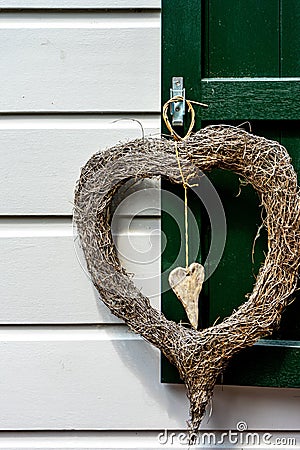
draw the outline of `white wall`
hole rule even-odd
[[[0,7],[4,9],[0,16],[0,93],[1,198],[0,207],[0,292],[1,296],[0,333],[0,448],[74,449],[135,448],[158,448],[157,429],[185,429],[188,415],[188,404],[183,386],[160,384],[159,352],[132,333],[101,304],[84,271],[82,257],[73,241],[71,214],[74,185],[80,168],[96,150],[142,135],[138,123],[131,121],[113,121],[126,117],[141,120],[146,134],[160,133],[160,2],[156,0],[22,0],[0,0]],[[245,420],[251,429],[281,431],[282,436],[296,435],[291,430],[298,430],[300,421],[298,390],[217,387],[210,420],[204,420],[203,429],[235,429],[237,421]],[[137,282],[155,305],[159,306],[159,285],[160,259],[158,197],[147,198],[149,212],[133,220],[130,229],[130,243],[126,230],[130,207],[121,211],[118,224],[118,246],[123,253],[122,260],[128,269],[136,273]],[[130,244],[140,252],[141,259],[150,261],[145,272],[145,265],[130,261]],[[146,192],[142,192],[139,202],[144,208]],[[151,277],[147,280],[143,279],[146,271]]]

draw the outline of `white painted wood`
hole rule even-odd
[[[0,429],[7,430],[20,429],[111,429],[160,427],[164,423],[183,424],[183,421],[178,422],[177,412],[172,411],[176,403],[178,411],[181,401],[182,386],[175,389],[178,393],[171,403],[167,387],[158,384],[158,368],[159,356],[157,351],[146,344],[143,340],[128,332],[124,326],[114,328],[94,329],[74,329],[70,328],[59,330],[45,327],[38,330],[31,330],[27,327],[11,330],[0,329],[0,365],[1,377],[0,392],[1,404]],[[168,415],[174,418],[169,420]]]
[[[0,116],[0,136],[1,164],[0,168],[1,190],[0,215],[65,215],[72,214],[72,206],[75,183],[79,176],[80,169],[96,151],[115,145],[119,142],[125,142],[142,136],[141,128],[137,122],[130,120],[118,120],[127,116],[82,116],[78,117],[38,116],[18,116],[14,118]],[[135,115],[128,115],[129,119],[135,118],[141,121],[146,136],[159,134],[160,126],[160,117],[155,115],[150,117]]]
[[[83,9],[93,8],[98,9],[107,8],[112,9],[135,8],[144,9],[161,8],[161,0],[0,0],[0,8],[11,9],[19,8],[23,9],[38,8],[53,9],[57,8],[68,9],[76,8]]]
[[[0,17],[0,53],[1,71],[0,76],[1,96],[0,111],[5,112],[85,112],[89,111],[102,112],[160,112],[160,13],[89,13],[70,13],[62,14],[30,13],[24,14],[2,13]]]
[[[127,430],[185,429],[188,410],[188,404],[184,386],[164,385],[159,382],[159,352],[137,336],[129,332],[126,327],[118,325],[106,327],[38,327],[34,329],[27,327],[0,327],[0,368],[1,374],[0,393],[1,403],[0,430],[74,429]],[[203,428],[214,429],[236,429],[237,422],[244,420],[250,429],[269,430],[298,430],[300,417],[300,398],[296,389],[241,388],[229,387],[218,387],[214,396],[212,415],[209,421],[204,420]]]
[[[156,216],[161,217],[161,198],[162,192],[160,186],[160,177],[154,177],[150,179],[145,179],[137,181],[133,179],[124,184],[117,192],[112,202],[114,213],[116,217],[124,218],[125,217],[130,225],[130,217],[139,216],[146,216],[151,217]],[[126,230],[128,231],[128,225]]]
[[[97,294],[84,268],[85,264],[83,255],[74,242],[71,220],[64,219],[40,220],[22,219],[18,221],[1,219],[0,224],[0,291],[1,305],[0,324],[87,323],[115,323],[119,321],[98,298]],[[131,221],[129,231],[127,232],[128,217],[116,222],[121,222],[115,239],[123,266],[130,272],[135,274],[135,283],[150,299],[154,307],[159,307],[160,279],[160,252],[159,219],[137,218]]]

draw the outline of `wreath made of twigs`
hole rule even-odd
[[[209,328],[198,331],[166,319],[162,313],[150,305],[149,299],[142,294],[121,266],[113,242],[110,227],[110,209],[113,197],[119,187],[130,179],[138,179],[160,176],[177,183],[182,182],[174,149],[174,142],[166,139],[143,139],[116,146],[95,154],[84,166],[76,188],[74,217],[89,272],[102,300],[116,316],[124,320],[130,328],[162,351],[165,356],[176,366],[186,386],[190,403],[190,417],[189,428],[193,433],[198,430],[217,378],[233,355],[244,348],[253,345],[258,339],[271,333],[279,324],[282,312],[289,302],[296,287],[300,258],[300,232],[299,228],[300,200],[297,177],[286,149],[278,143],[249,133],[240,128],[222,125],[205,127],[177,145],[181,168],[186,180],[197,174],[198,168],[204,171],[219,168],[234,172],[251,184],[257,192],[265,212],[264,225],[268,233],[268,250],[265,261],[259,271],[254,288],[247,301],[222,322]]]

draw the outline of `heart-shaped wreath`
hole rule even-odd
[[[259,271],[253,291],[247,301],[222,322],[209,328],[198,331],[166,319],[162,313],[151,306],[148,298],[142,294],[121,266],[114,247],[110,227],[110,209],[113,196],[119,187],[131,178],[138,179],[156,176],[164,177],[176,183],[182,182],[174,149],[174,142],[164,139],[147,139],[137,140],[96,153],[83,168],[76,188],[74,216],[89,272],[102,300],[116,316],[124,320],[130,328],[162,351],[165,356],[176,366],[186,386],[190,403],[190,431],[197,432],[207,404],[211,397],[216,380],[234,354],[244,348],[253,345],[258,339],[271,333],[279,324],[281,315],[297,285],[297,277],[300,261],[300,198],[297,182],[297,177],[286,149],[278,143],[251,134],[239,128],[224,125],[207,127],[177,144],[181,168],[186,180],[196,175],[199,169],[204,171],[217,168],[233,171],[250,183],[258,193],[265,211],[264,225],[268,233],[268,252],[264,263]]]

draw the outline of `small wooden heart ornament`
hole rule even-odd
[[[187,269],[180,267],[178,267],[171,271],[169,278],[169,283],[172,289],[184,307],[188,318],[193,328],[197,330],[198,322],[198,298],[201,291],[205,276],[204,267],[198,263],[192,263]]]

